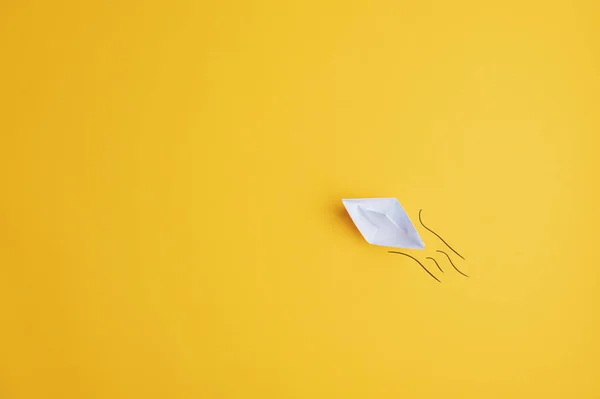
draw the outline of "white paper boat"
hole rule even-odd
[[[353,221],[362,235],[368,243],[375,245],[399,248],[424,249],[424,244],[410,219],[396,198],[362,198],[360,199],[343,199],[342,201],[345,207]]]

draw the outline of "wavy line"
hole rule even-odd
[[[449,255],[445,252],[440,250],[435,250],[438,252],[442,253],[446,256],[453,267],[457,272],[466,277],[470,277],[469,276],[460,271],[454,264],[451,259]]]
[[[388,253],[397,254],[403,255],[412,259],[418,263],[429,275],[437,281],[441,283],[441,281],[430,272],[421,262],[412,256],[402,252],[392,251],[388,251]]]
[[[444,273],[444,272],[438,263],[435,259],[431,257],[427,257],[426,259],[429,259],[433,261],[436,265],[439,270],[443,273]]]
[[[464,260],[466,259],[461,255],[454,249],[438,234],[429,228],[422,222],[421,215],[422,209],[420,209],[419,212],[419,220],[422,226],[427,230],[436,236],[451,250],[457,255]]]

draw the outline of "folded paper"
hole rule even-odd
[[[376,245],[399,248],[424,249],[424,244],[410,219],[396,198],[362,198],[360,199],[343,199],[342,201],[351,218],[366,241],[371,244]]]

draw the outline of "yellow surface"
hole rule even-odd
[[[600,6],[598,1],[318,2],[105,1],[96,3],[74,1],[5,1],[0,12],[2,107],[0,122],[0,398],[12,398],[596,398],[600,397],[600,253],[597,246],[600,125]],[[426,222],[464,253],[468,261],[459,263],[469,280],[447,269],[439,285],[411,261],[364,242],[343,211],[341,197],[396,196],[414,220],[420,207]],[[421,258],[444,246],[420,227],[427,248]]]

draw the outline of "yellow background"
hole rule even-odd
[[[0,157],[0,398],[600,398],[600,252],[597,245],[600,124],[600,7],[598,1],[382,1],[212,1],[5,1],[0,7],[1,80]],[[344,213],[341,197],[396,196],[414,220],[420,207],[425,221],[463,252],[468,261],[457,263],[471,278],[446,270],[439,285],[410,260],[366,243]],[[420,227],[427,249],[410,253],[421,258],[444,246]]]

